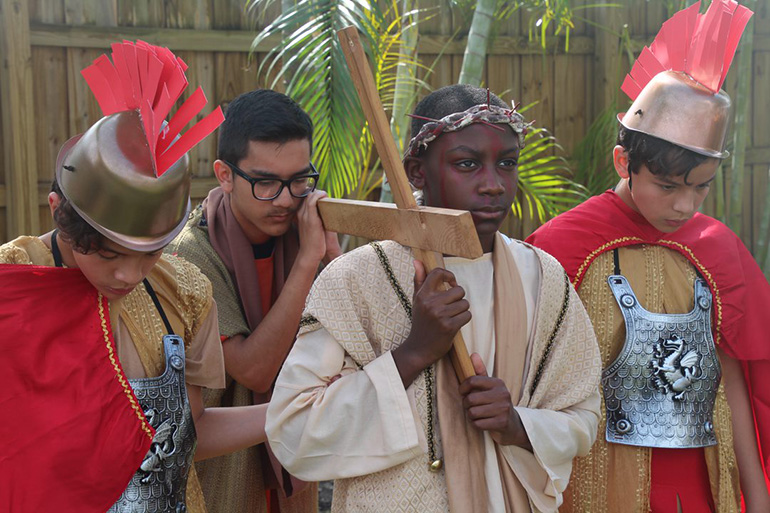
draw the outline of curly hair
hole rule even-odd
[[[644,164],[652,174],[659,176],[684,176],[684,184],[689,184],[688,179],[690,172],[711,157],[704,156],[656,137],[633,130],[628,129],[621,125],[618,133],[617,144],[623,147],[628,154],[629,171],[637,175],[640,168]]]
[[[83,219],[77,212],[63,193],[55,178],[51,187],[51,191],[57,194],[60,198],[60,202],[53,214],[53,219],[63,239],[75,250],[84,254],[94,252],[103,248],[104,240],[104,236]]]

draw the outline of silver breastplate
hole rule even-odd
[[[608,277],[610,287],[620,307],[626,325],[626,339],[623,349],[615,361],[602,372],[602,381],[606,411],[606,440],[613,443],[660,448],[689,448],[710,446],[717,443],[713,428],[713,409],[721,375],[721,369],[716,353],[711,330],[712,295],[702,278],[696,279],[694,287],[694,309],[686,314],[666,314],[652,313],[641,307],[626,278],[620,274]]]
[[[141,465],[119,499],[108,511],[118,513],[150,513],[169,512],[180,513],[186,511],[185,498],[187,479],[192,462],[197,440],[190,406],[185,387],[185,364],[183,339],[174,335],[165,335],[163,339],[165,358],[165,371],[160,377],[129,380],[131,385],[149,423],[156,431],[152,444]]]

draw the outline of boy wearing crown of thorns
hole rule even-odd
[[[697,212],[708,193],[722,158],[730,105],[729,97],[720,89],[738,40],[751,12],[729,0],[715,0],[705,15],[698,14],[698,4],[678,13],[664,25],[651,47],[643,51],[623,87],[635,103],[619,118],[621,125],[613,154],[615,168],[621,179],[616,187],[545,224],[527,240],[556,256],[569,274],[594,324],[602,353],[604,407],[599,439],[587,458],[578,458],[563,510],[586,513],[623,511],[631,513],[691,511],[740,512],[742,491],[748,513],[770,511],[757,432],[765,457],[770,449],[768,398],[770,357],[766,320],[770,307],[770,286],[745,246],[725,225]]]
[[[446,268],[427,273],[408,248],[391,241],[372,243],[337,259],[323,271],[310,292],[299,336],[277,380],[266,427],[273,451],[291,473],[310,480],[335,479],[333,511],[556,511],[570,475],[572,458],[590,450],[598,419],[598,353],[591,325],[563,270],[549,255],[497,232],[511,207],[516,191],[518,158],[527,125],[519,114],[483,89],[457,85],[432,92],[416,108],[412,139],[404,164],[413,185],[422,190],[425,205],[470,210],[485,255],[478,259],[446,258]],[[468,346],[477,375],[459,384],[447,356],[453,335],[460,329]]]

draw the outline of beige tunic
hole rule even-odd
[[[365,248],[335,261],[320,277],[308,301],[308,306],[323,304],[329,308],[324,325],[302,331],[277,380],[265,427],[274,452],[291,473],[308,480],[336,479],[333,511],[449,511],[444,470],[434,474],[428,471],[427,416],[426,386],[422,375],[405,390],[390,351],[408,335],[410,327],[399,304],[392,295],[379,263]],[[505,511],[499,464],[507,464],[527,493],[533,511],[556,511],[568,480],[573,456],[587,453],[595,436],[599,410],[598,389],[599,354],[585,312],[576,303],[584,324],[573,323],[576,363],[584,365],[583,382],[572,385],[577,394],[555,409],[516,406],[534,449],[534,453],[512,445],[501,448],[505,463],[498,463],[494,442],[486,433],[484,439],[484,469],[468,469],[485,472],[490,511]],[[475,261],[446,260],[470,298],[473,320],[462,329],[469,351],[479,353],[491,374],[496,354],[492,286],[494,272],[490,254]],[[527,356],[542,355],[543,335],[536,336],[540,302],[550,302],[543,290],[542,271],[545,255],[526,245],[506,239],[523,279],[528,338],[537,351],[531,346]],[[413,292],[411,256],[385,244],[396,275],[410,298]],[[352,302],[357,300],[356,315],[345,301],[331,294],[336,285],[351,289]],[[534,367],[526,363],[523,384],[532,384]],[[439,456],[442,452],[439,429],[434,429]],[[342,329],[358,322],[362,333]],[[331,378],[339,374],[344,376],[331,384]],[[361,367],[356,361],[369,361]]]

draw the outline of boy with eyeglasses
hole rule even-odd
[[[269,400],[273,383],[294,341],[307,294],[322,260],[331,260],[341,253],[335,234],[324,231],[315,203],[326,194],[315,190],[318,174],[310,160],[312,148],[312,123],[308,115],[286,95],[270,90],[256,90],[240,95],[229,104],[224,122],[219,129],[218,154],[213,169],[220,186],[212,190],[202,204],[193,211],[183,231],[166,249],[197,265],[212,282],[219,315],[220,330],[227,374],[227,387],[205,396],[207,405],[234,406],[265,403]],[[211,513],[226,512],[301,511],[316,511],[315,486],[308,487],[288,474],[273,457],[266,444],[210,461],[198,469],[208,509]]]

